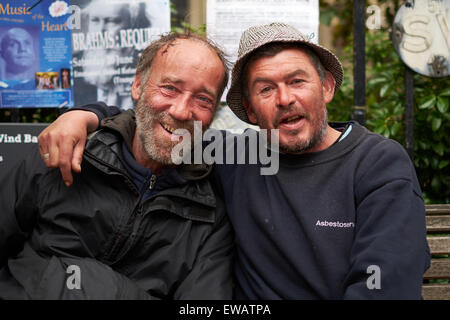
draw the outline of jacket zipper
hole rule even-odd
[[[143,207],[142,203],[139,203],[138,211],[137,211],[135,220],[133,226],[133,228],[131,236],[132,240],[133,240],[136,235],[140,225],[143,215]]]
[[[154,174],[153,173],[150,179],[149,188],[151,191],[154,187],[156,182],[157,176]]]
[[[133,228],[131,236],[132,240],[133,240],[136,235],[143,217],[143,211],[142,196],[143,196],[142,194],[139,200],[139,205],[138,210],[136,214],[136,218],[133,225]],[[154,187],[156,182],[157,176],[154,174],[153,173],[149,181],[149,188],[151,191]]]

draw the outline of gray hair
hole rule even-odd
[[[212,41],[204,36],[190,33],[183,33],[171,32],[171,33],[164,35],[159,39],[153,42],[147,47],[145,48],[140,57],[137,65],[136,76],[142,76],[142,81],[145,86],[149,78],[151,67],[157,53],[162,47],[166,51],[177,39],[184,39],[198,41],[204,44],[213,51],[215,52],[221,61],[224,71],[223,79],[218,90],[216,105],[219,102],[224,90],[228,83],[229,76],[230,64],[221,48]]]

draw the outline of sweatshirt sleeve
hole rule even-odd
[[[99,102],[96,102],[81,106],[68,109],[66,112],[69,112],[75,110],[80,110],[93,112],[97,115],[99,122],[99,129],[101,121],[105,118],[114,116],[119,114],[125,111],[116,106],[108,106],[103,102],[97,101]]]
[[[426,236],[425,209],[419,186],[413,165],[402,146],[391,140],[383,140],[373,146],[371,150],[362,161],[357,171],[355,185],[356,221],[355,238],[350,257],[350,268],[344,284],[344,299],[421,299],[421,293],[423,274],[429,266],[430,254]]]

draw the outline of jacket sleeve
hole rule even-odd
[[[232,299],[232,268],[234,249],[234,235],[227,216],[223,211],[225,209],[217,209],[222,211],[220,213],[221,219],[214,227],[206,240],[197,257],[194,267],[177,289],[174,295],[174,299],[189,300],[228,300]],[[220,208],[224,208],[223,201]]]
[[[103,102],[97,101],[99,102],[92,103],[85,105],[68,109],[66,112],[69,112],[73,110],[78,110],[89,111],[93,112],[97,115],[99,122],[99,127],[102,120],[105,118],[111,117],[119,114],[125,111],[116,106],[108,106]]]
[[[31,166],[27,164],[27,158],[15,166],[13,170],[4,173],[0,178],[1,191],[0,202],[0,267],[4,265],[8,256],[15,255],[22,249],[24,242],[28,237],[34,226],[37,214],[36,197],[36,189],[39,178],[46,169],[41,164],[39,160],[35,166],[36,170]]]
[[[14,298],[21,299],[25,298],[40,299],[150,299],[153,298],[131,280],[101,262],[91,258],[82,257],[78,258],[60,257],[44,257],[36,252],[28,242],[36,224],[39,204],[38,193],[40,182],[48,171],[58,169],[49,169],[38,159],[39,155],[36,145],[36,150],[20,163],[9,173],[0,178],[2,189],[0,200],[0,281],[2,285],[0,292],[0,298]],[[81,289],[71,288],[69,284],[70,273],[66,272],[71,264],[79,269]]]
[[[61,257],[43,257],[35,252],[27,242],[23,251],[18,255],[8,261],[9,274],[14,276],[14,281],[19,283],[23,290],[13,290],[3,285],[0,298],[13,299],[54,300],[82,300],[86,299],[93,300],[146,300],[154,298],[143,289],[137,286],[133,281],[99,261],[91,258]]]
[[[350,263],[350,269],[344,284],[344,299],[421,299],[421,293],[423,274],[429,266],[430,256],[426,235],[425,212],[424,204],[414,168],[408,156],[401,145],[391,140],[384,140],[374,146],[367,156],[363,160],[357,170],[355,185],[356,218],[355,233],[355,239],[351,250]]]

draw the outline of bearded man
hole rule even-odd
[[[208,178],[211,169],[205,165],[191,165],[173,166],[170,155],[173,144],[181,138],[172,133],[180,128],[193,132],[193,121],[200,121],[205,129],[211,122],[217,104],[228,80],[228,67],[221,51],[206,38],[191,35],[169,34],[154,42],[144,50],[138,65],[132,91],[132,97],[136,103],[136,115],[130,110],[115,118],[103,122],[104,128],[89,138],[84,153],[83,172],[75,178],[71,188],[64,187],[58,169],[49,169],[40,163],[38,150],[24,161],[11,173],[0,179],[2,187],[0,203],[0,298],[9,299],[230,299],[233,237],[222,199],[218,197]]]

